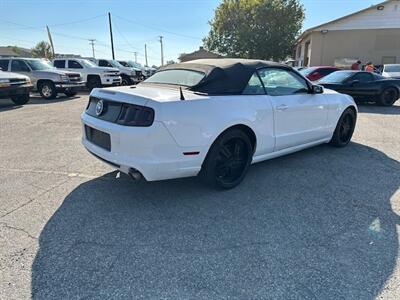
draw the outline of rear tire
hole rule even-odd
[[[355,128],[356,120],[356,114],[353,109],[349,108],[347,108],[343,113],[338,122],[332,138],[330,142],[331,145],[337,147],[345,147],[350,141],[352,137]]]
[[[28,94],[23,94],[25,95],[20,95],[12,96],[11,99],[15,104],[20,105],[26,104],[30,99],[30,95]]]
[[[251,142],[248,136],[242,131],[238,129],[232,129],[222,134],[212,145],[206,157],[199,175],[204,182],[211,187],[221,189],[230,189],[236,187],[244,178],[252,161],[253,151]]]
[[[399,94],[397,89],[393,87],[389,87],[384,90],[380,96],[378,103],[379,104],[383,106],[392,106],[399,98]]]
[[[57,97],[57,92],[54,83],[50,81],[46,81],[39,84],[38,89],[41,96],[45,99],[53,99]]]

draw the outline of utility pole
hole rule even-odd
[[[161,66],[165,65],[164,64],[164,60],[163,45],[163,36],[159,36],[161,48]]]
[[[51,47],[53,58],[55,58],[55,51],[53,42],[49,27],[46,24],[46,27],[48,35],[49,40]]]
[[[147,51],[147,46],[145,43],[145,66],[148,66]]]
[[[95,54],[94,43],[96,40],[97,39],[88,39],[90,44],[92,48],[92,54],[93,58],[95,58]]]
[[[112,53],[112,57],[113,61],[115,59],[114,48],[113,36],[112,29],[111,14],[112,13],[108,12],[109,22],[109,27],[110,33],[111,43]]]
[[[137,63],[137,56],[138,52],[135,51],[134,53],[135,59],[135,63]]]

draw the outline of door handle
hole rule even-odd
[[[288,109],[289,107],[287,105],[283,104],[278,106],[277,105],[276,110],[280,111],[284,111]]]

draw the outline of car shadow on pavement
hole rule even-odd
[[[84,183],[71,192],[43,229],[39,239],[40,247],[32,267],[32,296],[37,299],[50,298],[76,298],[213,299],[217,298],[254,299],[374,299],[394,271],[398,250],[398,236],[396,230],[400,218],[391,210],[391,199],[400,186],[400,163],[377,150],[353,142],[347,148],[337,149],[325,145],[252,166],[246,179],[239,187],[228,191],[214,191],[204,187],[195,179],[184,179],[149,183],[133,181],[126,176],[116,177],[114,172]]]
[[[364,113],[378,114],[391,115],[400,115],[400,101],[398,101],[392,106],[387,107],[378,105],[373,103],[368,103],[358,104],[358,108],[359,112]]]
[[[17,105],[13,103],[11,99],[0,99],[0,112],[21,108],[24,106],[34,105],[39,104],[46,104],[62,102],[69,101],[77,99],[81,99],[79,95],[71,97],[61,95],[54,99],[46,99],[42,98],[39,96],[31,96],[29,102],[23,105]]]

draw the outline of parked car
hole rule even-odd
[[[63,93],[69,97],[76,95],[78,89],[82,87],[85,83],[82,79],[81,74],[76,72],[69,72],[57,70],[48,62],[42,59],[26,58],[2,58],[0,61],[0,66],[3,70],[18,73],[29,77],[33,85],[33,90],[39,92],[43,98],[48,99],[56,98],[58,93]]]
[[[57,69],[66,70],[72,70],[79,71],[82,75],[88,89],[90,90],[94,88],[109,86],[121,85],[121,78],[119,70],[117,68],[99,67],[94,63],[86,59],[76,58],[57,58],[53,60],[53,64]]]
[[[103,67],[109,67],[118,69],[120,71],[120,75],[122,80],[121,84],[124,85],[132,85],[138,82],[139,82],[139,78],[137,78],[136,74],[136,70],[128,66],[128,67],[125,66],[119,63],[118,61],[109,59],[97,59],[95,60],[97,65]]]
[[[109,90],[97,89],[92,91],[86,111],[80,116],[84,125],[83,144],[88,151],[115,168],[136,178],[143,177],[149,181],[200,175],[208,184],[221,188],[232,188],[239,184],[245,176],[250,164],[280,156],[322,143],[329,143],[338,147],[346,146],[351,139],[356,122],[357,107],[351,97],[334,92],[324,93],[323,87],[311,83],[290,67],[282,64],[257,60],[233,59],[205,59],[165,66],[151,77],[132,88],[113,88]]]
[[[136,83],[141,81],[145,79],[143,73],[144,68],[138,63],[136,63],[132,61],[123,61],[119,60],[118,62],[125,67],[127,67],[133,69],[135,72],[135,81]]]
[[[382,75],[382,76],[395,79],[400,79],[400,64],[385,64],[384,66],[383,64]]]
[[[352,96],[356,101],[363,102],[375,102],[384,106],[391,106],[400,98],[400,79],[389,79],[375,73],[360,71],[337,71],[321,79],[318,83],[327,88]]]
[[[317,66],[315,67],[310,67],[299,71],[301,74],[307,78],[312,81],[316,81],[336,71],[341,70],[337,68],[329,66]]]
[[[143,76],[144,74],[145,78],[148,78],[153,75],[157,72],[157,69],[152,67],[145,66],[143,72]]]
[[[26,104],[30,98],[30,91],[32,90],[33,86],[28,76],[23,75],[9,72],[5,72],[0,70],[0,99],[10,98],[15,104],[20,105]]]

